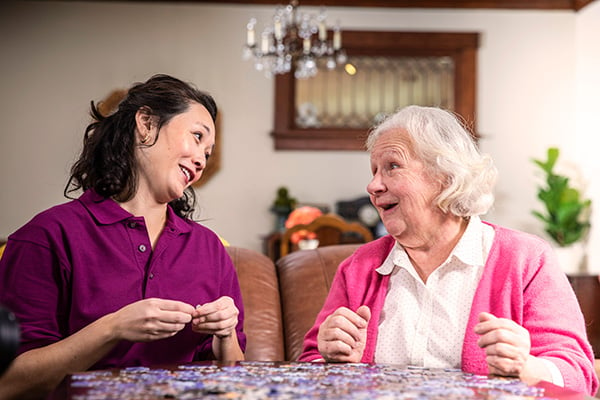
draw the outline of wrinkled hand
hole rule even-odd
[[[230,337],[233,334],[238,323],[238,319],[239,311],[231,297],[224,296],[212,302],[197,306],[193,315],[192,324],[192,329],[196,332],[215,335],[220,338]]]
[[[531,344],[529,332],[523,327],[511,320],[503,318],[498,318],[489,313],[483,312],[479,314],[479,322],[475,327],[475,331],[480,337],[477,344],[485,350],[487,362],[490,374],[519,377],[526,371],[528,364],[533,357],[530,354]]]
[[[191,305],[178,301],[154,298],[150,298],[135,302],[124,307],[111,315],[113,323],[113,331],[117,338],[127,340],[134,342],[148,342],[166,338],[173,336],[185,327],[192,319],[192,314],[195,310]]]
[[[318,350],[327,362],[360,362],[364,351],[367,337],[367,328],[371,315],[370,309],[363,305],[354,312],[345,307],[340,307],[327,317],[320,326],[317,338]]]

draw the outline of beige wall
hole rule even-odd
[[[102,99],[109,91],[161,72],[171,74],[194,83],[214,95],[222,111],[223,158],[221,171],[197,192],[206,224],[237,246],[260,249],[262,236],[271,230],[275,220],[268,210],[279,185],[286,185],[300,201],[330,204],[363,195],[370,176],[367,155],[357,152],[275,152],[269,135],[273,118],[273,82],[254,71],[250,63],[241,60],[245,24],[252,15],[261,23],[271,16],[273,7],[244,5],[89,2],[18,1],[0,4],[0,170],[0,237],[5,237],[40,211],[64,200],[62,193],[70,165],[80,146],[90,101]],[[563,11],[371,9],[329,8],[327,12],[347,29],[476,31],[481,33],[478,80],[478,122],[483,150],[492,154],[500,171],[496,206],[486,219],[514,228],[540,233],[542,229],[529,210],[539,207],[535,197],[536,178],[530,157],[541,157],[549,145],[560,145],[566,157],[581,163],[590,182],[590,194],[600,205],[600,191],[591,178],[600,177],[590,142],[598,137],[599,56],[597,45],[600,41],[600,5],[597,1],[578,13]],[[592,264],[600,271],[599,218],[595,218],[590,254]]]

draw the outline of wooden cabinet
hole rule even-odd
[[[588,337],[597,358],[600,354],[600,283],[598,275],[570,275],[568,278],[575,292],[585,319]]]

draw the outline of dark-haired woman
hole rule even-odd
[[[188,362],[207,359],[242,360],[245,346],[241,294],[233,265],[217,235],[190,219],[196,201],[191,185],[200,178],[214,146],[217,108],[213,99],[189,84],[167,75],[158,75],[132,87],[115,112],[105,117],[92,105],[93,122],[86,129],[82,153],[73,167],[65,192],[66,197],[79,190],[84,191],[80,197],[42,212],[10,236],[0,264],[0,302],[13,310],[23,330],[18,356],[0,382],[0,399],[38,397],[50,391],[69,373],[90,369]]]

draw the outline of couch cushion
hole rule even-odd
[[[277,271],[279,280],[283,320],[284,338],[286,360],[296,361],[302,352],[304,337],[307,331],[312,327],[328,293],[334,275],[339,264],[356,250],[361,244],[324,246],[313,250],[302,250],[290,253],[276,262]]]

